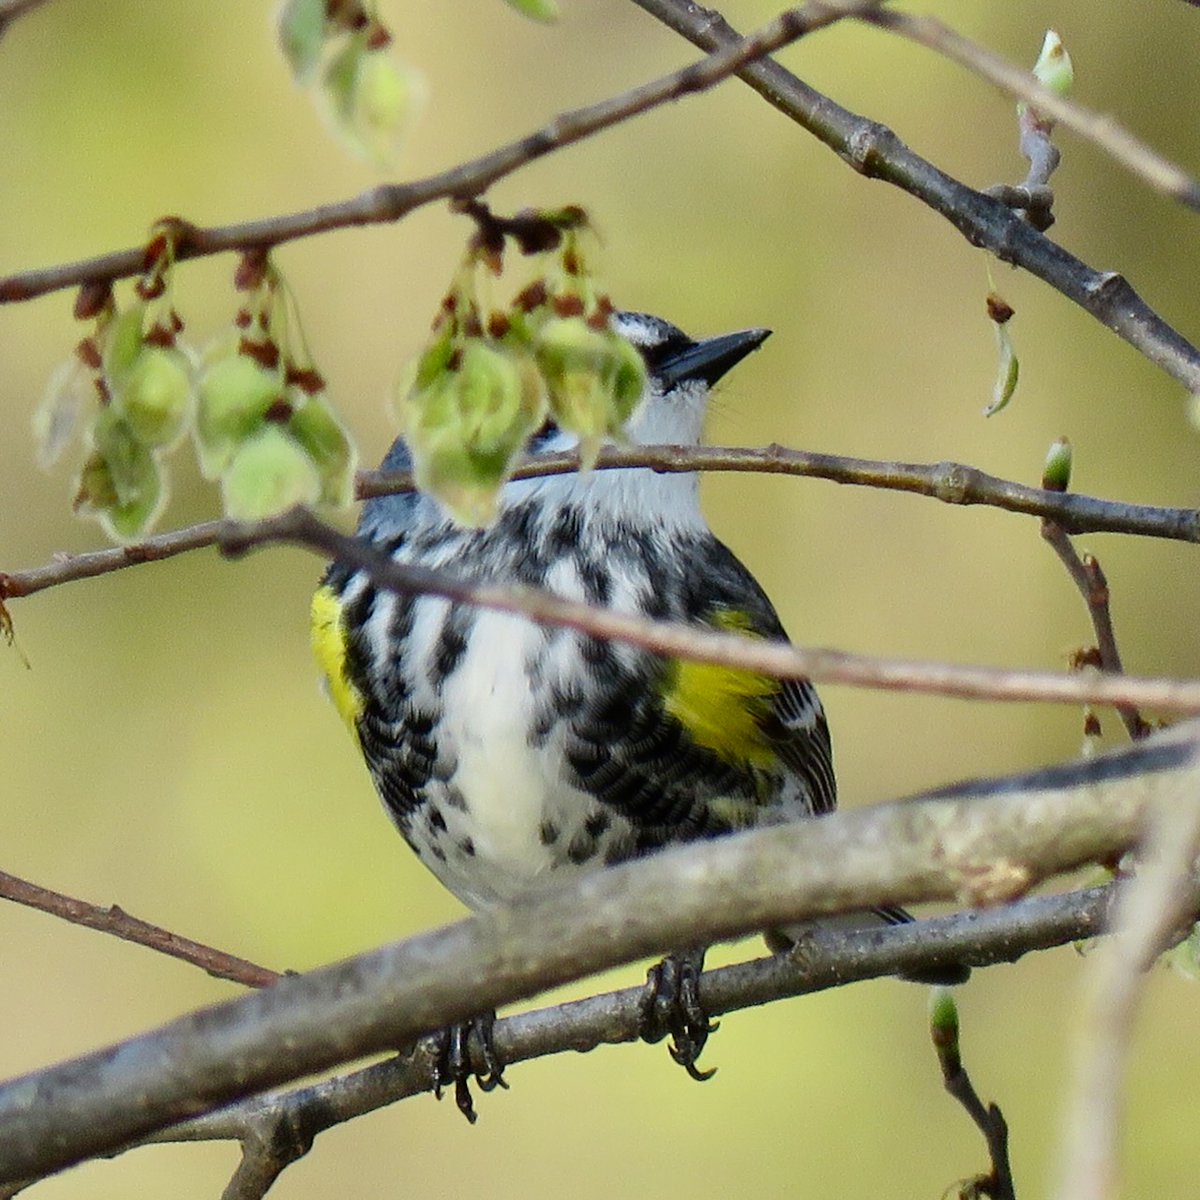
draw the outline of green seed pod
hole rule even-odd
[[[280,45],[298,84],[310,83],[319,63],[325,39],[326,13],[326,0],[286,0],[279,14],[278,27]]]
[[[239,445],[221,479],[221,486],[225,515],[238,520],[255,520],[277,514],[297,504],[314,505],[321,495],[321,478],[316,466],[303,447],[282,426],[267,424]]]
[[[102,366],[105,380],[111,390],[117,390],[138,357],[144,344],[143,327],[146,305],[142,302],[133,304],[129,309],[117,314],[106,328],[103,339]]]
[[[480,528],[495,519],[498,495],[530,435],[544,419],[546,401],[541,379],[529,356],[514,354],[477,339],[465,345],[457,369],[444,371],[428,388],[411,392],[400,405],[406,438],[413,455],[417,486],[435,496],[459,522]]]
[[[356,451],[346,431],[323,393],[307,397],[294,395],[294,389],[288,396],[297,405],[286,427],[315,465],[321,480],[320,503],[343,508],[354,501],[354,477],[357,461]]]
[[[99,413],[92,434],[93,447],[106,463],[119,503],[126,504],[144,495],[150,480],[158,475],[158,468],[150,449],[140,440],[124,417],[110,406]]]
[[[191,377],[186,358],[180,351],[145,345],[129,370],[121,387],[113,394],[114,407],[125,419],[136,437],[148,447],[168,448],[176,443],[186,430],[192,417],[194,401]]]
[[[108,431],[105,440],[110,448],[119,449],[125,460],[117,459],[117,468],[124,476],[119,489],[113,464],[98,447],[84,463],[77,481],[74,505],[76,511],[97,518],[113,541],[131,541],[142,535],[159,515],[166,500],[165,484],[158,464],[143,446],[141,456],[129,451],[128,436],[117,427]]]
[[[560,425],[579,436],[581,457],[586,468],[592,464],[605,437],[617,436],[645,390],[645,368],[633,360],[639,357],[635,349],[613,332],[591,328],[581,316],[550,319],[540,329],[534,341],[534,351],[547,386],[551,411]]]
[[[235,353],[213,363],[202,375],[198,388],[199,400],[195,428],[198,456],[202,472],[206,478],[215,479],[221,476],[241,444],[259,430],[269,409],[283,399],[284,388],[278,372],[265,369],[249,357]]]

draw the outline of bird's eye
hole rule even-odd
[[[638,347],[646,363],[650,375],[660,374],[662,369],[666,364],[675,360],[682,353],[697,343],[680,332],[677,336],[670,336],[653,345]]]
[[[547,416],[541,425],[529,439],[529,449],[535,453],[545,448],[545,444],[558,434],[559,428],[553,418]]]

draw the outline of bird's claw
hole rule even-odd
[[[650,1043],[656,1043],[669,1035],[671,1043],[668,1049],[673,1060],[684,1068],[693,1079],[704,1081],[712,1077],[717,1069],[700,1070],[696,1064],[710,1034],[718,1028],[718,1023],[711,1021],[700,1003],[699,988],[700,967],[698,963],[686,957],[669,956],[648,971],[647,983],[640,1001],[641,1038]]]
[[[439,1101],[445,1088],[453,1084],[456,1106],[472,1125],[477,1119],[470,1087],[472,1079],[484,1093],[499,1087],[509,1087],[503,1077],[503,1066],[496,1051],[493,1034],[495,1011],[491,1011],[464,1022],[453,1024],[435,1035],[437,1051],[433,1067],[433,1090]],[[472,1034],[476,1039],[483,1070],[476,1070],[472,1064],[471,1047]]]

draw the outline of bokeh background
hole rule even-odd
[[[1032,483],[1055,436],[1073,438],[1078,490],[1144,502],[1197,505],[1199,441],[1177,386],[1039,281],[993,268],[1013,306],[1023,382],[1009,410],[981,418],[995,367],[984,255],[906,195],[861,178],[735,81],[538,162],[492,190],[498,208],[575,201],[592,208],[606,238],[606,275],[618,303],[665,314],[696,334],[766,323],[776,336],[726,382],[712,418],[711,439],[921,461],[956,459]],[[0,646],[0,869],[131,912],[275,967],[309,968],[462,915],[393,834],[333,712],[318,694],[307,647],[307,603],[320,565],[297,551],[271,551],[231,565],[210,551],[54,590],[12,605],[22,658]],[[423,1097],[328,1133],[276,1188],[278,1196],[612,1196],[932,1196],[985,1164],[979,1138],[941,1090],[919,988],[885,980],[729,1017],[708,1053],[719,1077],[697,1088],[655,1047],[623,1047],[515,1068],[510,1093],[484,1098],[477,1128]],[[137,243],[159,214],[218,224],[339,200],[380,180],[334,145],[273,48],[271,4],[53,0],[0,39],[0,272],[37,267]],[[712,523],[758,573],[797,640],[870,652],[1050,669],[1090,635],[1081,603],[1031,519],[805,480],[710,477],[703,486]],[[495,0],[384,3],[402,55],[426,73],[432,98],[397,177],[423,176],[536,127],[557,111],[600,98],[689,61],[695,52],[628,3],[564,0],[561,24],[539,28]],[[307,335],[369,462],[392,437],[384,400],[400,365],[418,346],[468,230],[437,205],[393,227],[348,231],[287,246],[278,256],[300,299]],[[10,905],[0,906],[0,1077],[26,1071],[142,1030],[237,990],[154,954]],[[1200,13],[1184,4],[947,0],[927,7],[1017,61],[1032,62],[1048,22],[1061,32],[1077,64],[1077,94],[1198,171]],[[845,804],[864,804],[959,777],[1065,759],[1080,749],[1078,711],[931,700],[827,687]],[[783,62],[845,105],[881,120],[942,167],[975,186],[1022,177],[1011,101],[935,56],[875,31],[840,26],[783,53]],[[1006,1107],[1019,1183],[1035,1191],[1050,1177],[1083,962],[1070,948],[978,974],[960,997],[968,1062],[982,1092]],[[66,292],[0,311],[5,436],[0,441],[0,569],[15,569],[102,544],[100,531],[69,514],[70,465],[39,473],[28,426],[47,379],[78,338]],[[1149,192],[1089,145],[1063,131],[1055,237],[1092,265],[1124,271],[1166,318],[1196,336],[1196,219]],[[1160,970],[1151,977],[1129,1089],[1128,1194],[1191,1196],[1198,1164],[1189,1095],[1200,1064],[1195,987]],[[1104,560],[1128,669],[1195,675],[1200,574],[1187,546],[1097,536],[1081,540]],[[237,1158],[232,1145],[148,1148],[39,1184],[38,1197],[217,1196]],[[234,311],[229,256],[180,269],[177,299],[197,343],[220,332]],[[167,526],[213,516],[216,500],[181,460]],[[728,17],[746,29],[773,15],[764,3],[730,0]]]

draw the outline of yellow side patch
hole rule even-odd
[[[725,759],[755,767],[770,767],[776,762],[776,752],[762,728],[780,684],[774,678],[731,667],[693,662],[679,661],[672,664],[663,696],[666,712],[682,723],[696,743]],[[713,615],[710,622],[721,630],[753,634],[747,614],[734,610],[724,610]]]
[[[328,586],[323,586],[314,593],[311,608],[311,640],[314,654],[324,679],[324,686],[339,713],[353,734],[357,737],[356,723],[363,709],[363,698],[348,676],[346,658],[346,633],[341,618],[341,604],[336,594]]]

